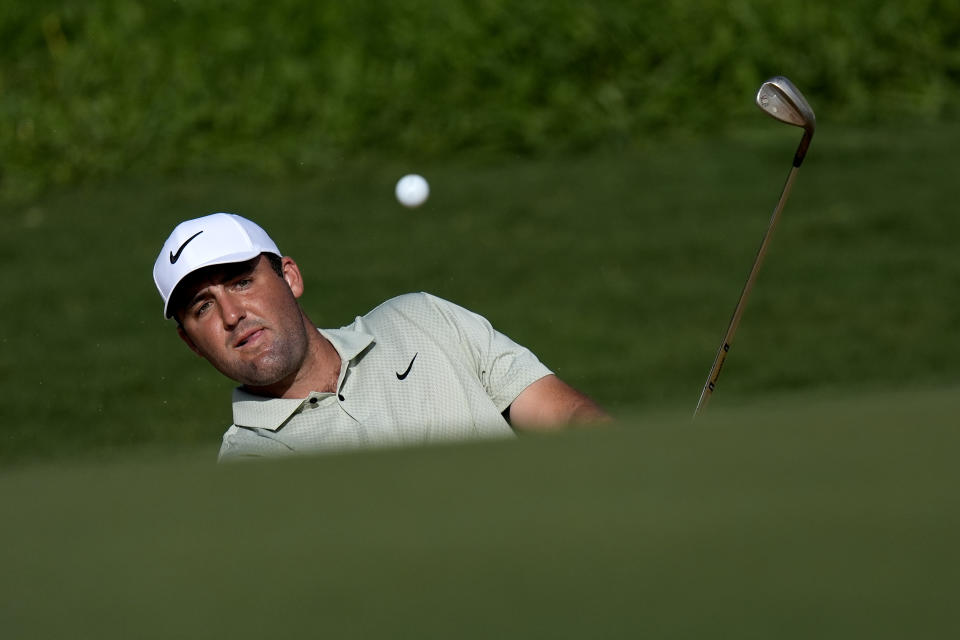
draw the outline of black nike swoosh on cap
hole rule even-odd
[[[170,252],[170,264],[175,264],[179,260],[180,256],[184,249],[189,243],[203,232],[203,229],[186,240],[179,248],[176,253]]]
[[[398,379],[402,381],[407,377],[411,370],[414,362],[418,354],[417,352],[411,360],[407,368],[403,373],[395,372]]]

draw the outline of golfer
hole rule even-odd
[[[515,430],[556,428],[571,423],[607,420],[607,415],[590,399],[559,379],[531,352],[494,329],[482,316],[427,293],[405,294],[385,302],[344,328],[323,330],[312,323],[298,303],[305,284],[296,261],[283,255],[261,226],[234,214],[217,213],[180,223],[169,236],[156,261],[153,274],[164,305],[164,316],[176,319],[179,337],[196,353],[240,386],[233,391],[233,423],[224,433],[219,459],[269,456],[512,436]]]

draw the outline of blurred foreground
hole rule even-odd
[[[0,535],[0,625],[6,638],[232,638],[329,636],[413,638],[733,637],[821,638],[948,637],[954,627],[955,541],[960,533],[957,487],[958,387],[907,394],[773,399],[749,410],[719,410],[691,425],[688,414],[641,414],[612,427],[502,443],[343,455],[214,467],[208,455],[140,454],[123,462],[40,465],[0,474],[0,497],[7,524]]]

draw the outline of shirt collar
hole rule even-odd
[[[233,390],[232,401],[233,421],[235,425],[250,428],[263,428],[275,431],[280,427],[309,400],[314,397],[326,397],[329,393],[312,392],[305,398],[293,398],[289,399],[260,396],[249,393],[238,387]],[[338,387],[342,380],[350,362],[369,348],[374,340],[373,335],[354,329],[345,328],[341,329],[318,329],[321,335],[329,341],[340,356],[342,365],[338,383]]]
[[[340,356],[342,362],[350,362],[368,348],[374,340],[373,336],[358,329],[348,328],[343,328],[339,329],[318,329],[321,335],[330,341]]]

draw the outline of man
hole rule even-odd
[[[515,430],[555,428],[569,423],[607,420],[607,416],[594,402],[556,377],[530,351],[493,329],[483,317],[427,293],[407,294],[389,300],[342,329],[320,329],[311,322],[297,301],[305,287],[297,262],[283,255],[261,226],[237,215],[218,213],[180,223],[171,233],[154,265],[154,279],[163,300],[165,317],[176,319],[178,335],[188,346],[226,376],[241,384],[233,393],[233,424],[224,434],[219,459],[508,436]]]

